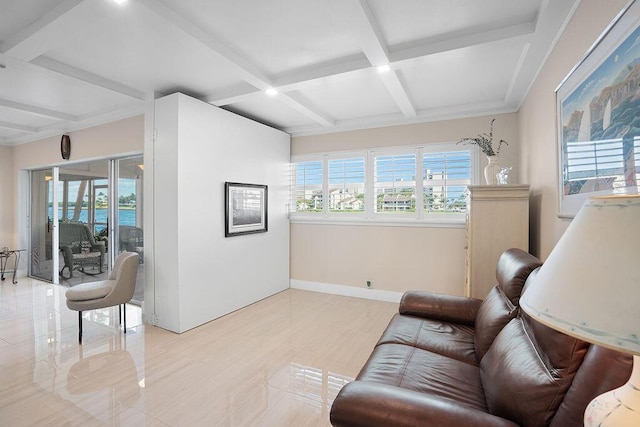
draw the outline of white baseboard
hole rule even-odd
[[[339,295],[353,297],[398,303],[399,303],[403,293],[399,292],[356,287],[332,284],[299,280],[294,279],[290,279],[290,288],[318,292]]]

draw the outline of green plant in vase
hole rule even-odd
[[[489,133],[481,133],[476,137],[467,137],[463,138],[457,142],[458,144],[475,145],[487,156],[488,164],[484,169],[486,184],[493,185],[498,184],[498,179],[496,175],[500,172],[501,168],[498,162],[498,156],[503,144],[508,146],[508,142],[503,139],[498,140],[497,147],[494,147],[493,140],[494,140],[493,131],[494,122],[497,119],[493,118],[490,123],[490,129]]]

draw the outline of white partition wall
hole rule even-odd
[[[288,288],[289,279],[288,165],[290,157],[290,138],[287,134],[182,94],[174,94],[156,100],[155,109],[156,130],[153,154],[154,270],[154,296],[145,295],[145,305],[158,326],[176,332],[183,332]],[[224,185],[225,181],[268,185],[268,232],[224,238]]]

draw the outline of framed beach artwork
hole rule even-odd
[[[267,185],[246,184],[230,182],[225,182],[225,237],[267,232],[268,228],[268,189]]]
[[[588,51],[586,55],[571,71],[556,90],[558,135],[558,175],[559,189],[558,216],[572,219],[589,196],[617,193],[634,193],[638,191],[640,154],[640,0],[628,3]]]

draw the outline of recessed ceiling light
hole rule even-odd
[[[278,94],[278,90],[274,88],[269,88],[265,90],[265,93],[270,96],[274,96]]]
[[[114,2],[118,4],[122,4],[126,2],[128,0],[113,0]]]
[[[385,64],[377,67],[376,68],[379,73],[385,73],[390,71],[391,69],[390,65],[389,64]]]

